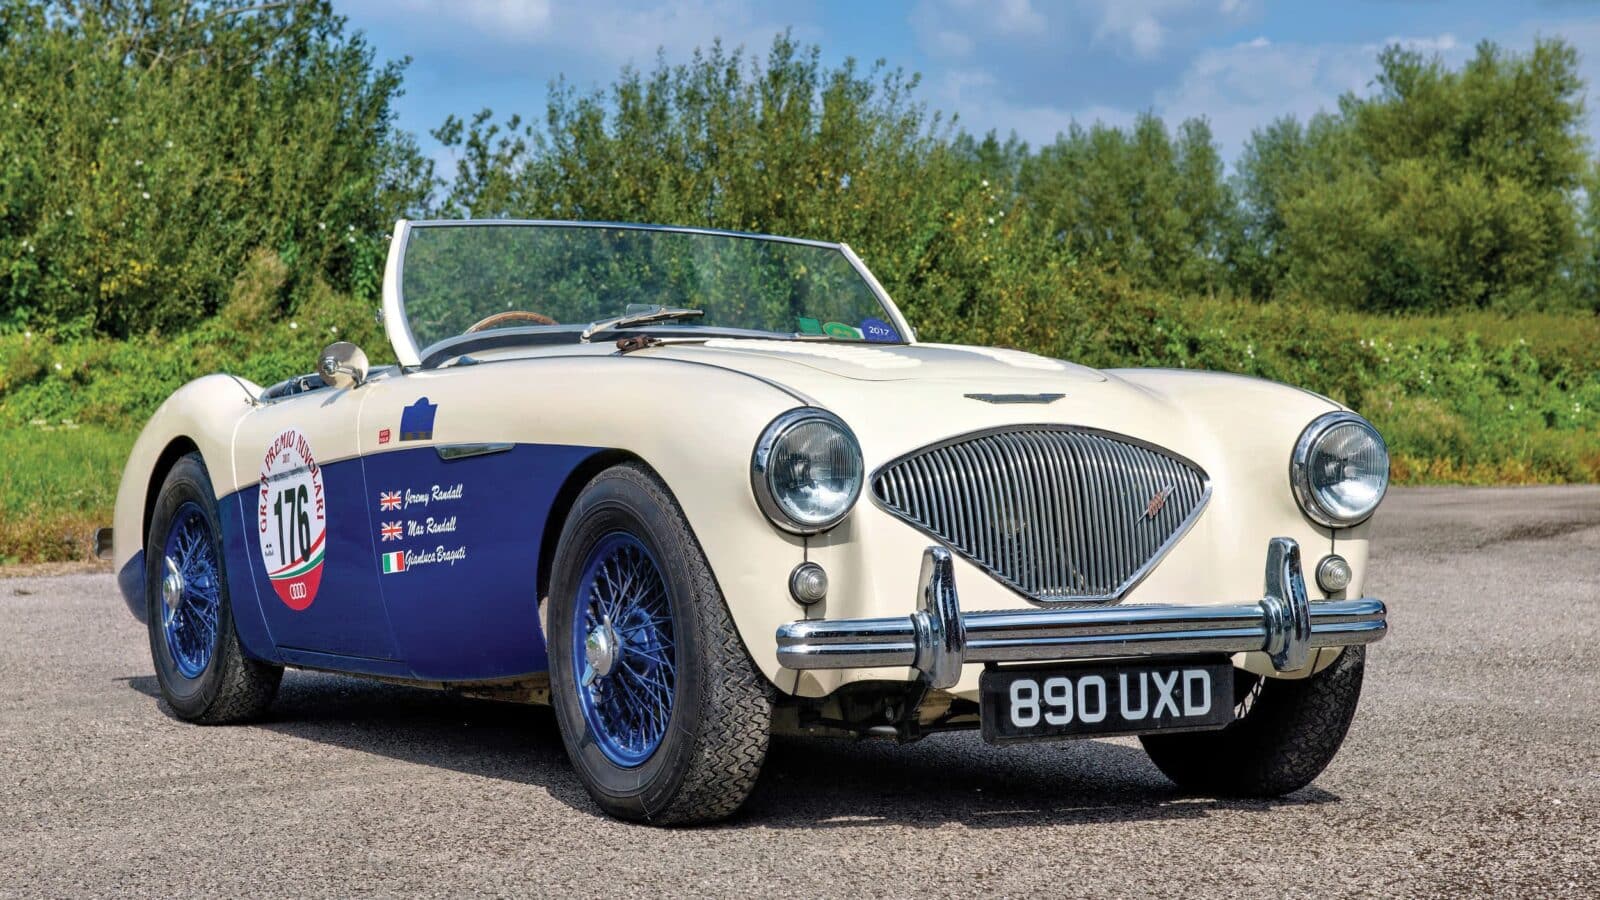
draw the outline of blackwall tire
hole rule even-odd
[[[767,751],[772,704],[770,686],[754,666],[728,614],[723,597],[689,525],[663,483],[646,467],[630,464],[607,469],[586,486],[567,519],[554,556],[547,615],[552,700],[566,749],[591,798],[608,814],[622,819],[661,825],[690,825],[717,821],[736,813],[754,787]],[[671,705],[659,723],[639,710],[661,710],[664,695]],[[624,579],[639,587],[635,594],[612,587]],[[653,702],[636,704],[623,701],[647,692]],[[652,592],[656,583],[664,590],[665,605]],[[670,681],[662,676],[667,664],[674,668]],[[670,695],[661,694],[661,685],[671,683]],[[624,567],[627,580],[612,574]],[[638,602],[614,599],[635,596]]]
[[[264,713],[275,696],[282,674],[282,668],[247,657],[236,633],[219,522],[211,481],[198,453],[181,458],[167,476],[157,496],[145,545],[147,624],[151,652],[161,697],[179,719],[200,724],[229,724],[253,720]],[[177,577],[169,591],[168,578],[176,569]]]
[[[1235,797],[1278,797],[1307,786],[1325,769],[1343,743],[1359,702],[1364,673],[1365,647],[1347,647],[1331,666],[1303,680],[1261,678],[1237,672],[1237,702],[1246,706],[1246,713],[1222,730],[1168,735],[1156,734],[1141,737],[1144,748],[1157,767],[1182,788],[1199,793]]]

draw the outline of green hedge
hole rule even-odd
[[[1399,481],[1514,482],[1600,481],[1600,318],[1586,314],[1527,314],[1510,318],[1483,313],[1401,318],[1329,311],[1315,305],[1181,298],[1131,287],[1124,280],[1071,268],[1008,281],[995,272],[997,290],[982,298],[941,295],[936,280],[902,288],[901,302],[925,339],[1011,346],[1101,367],[1152,366],[1221,370],[1278,380],[1327,394],[1369,416],[1390,440]],[[388,346],[376,324],[374,306],[318,285],[288,314],[276,312],[285,272],[271,253],[253,258],[220,316],[179,335],[60,342],[37,334],[0,335],[0,429],[83,425],[124,430],[137,427],[178,385],[212,371],[228,371],[264,384],[311,370],[319,348],[336,339],[360,342],[376,364],[389,358]]]

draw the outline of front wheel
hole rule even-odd
[[[770,689],[753,665],[733,625],[709,567],[682,514],[663,484],[643,466],[623,465],[602,472],[583,491],[570,514],[554,555],[547,623],[553,703],[566,749],[589,794],[608,813],[623,819],[661,824],[697,824],[728,817],[742,805],[755,783],[767,750],[771,711]]]
[[[1145,750],[1159,769],[1181,787],[1197,792],[1227,796],[1270,797],[1285,795],[1306,786],[1322,772],[1342,745],[1358,704],[1364,675],[1365,647],[1347,647],[1331,666],[1307,678],[1293,680],[1268,678],[1236,671],[1235,696],[1237,719],[1219,731],[1141,736]]]
[[[196,452],[180,459],[167,476],[158,494],[145,546],[147,619],[150,645],[161,696],[180,719],[205,724],[226,724],[249,720],[262,714],[276,695],[283,669],[246,657],[236,633],[212,485],[201,457]]]

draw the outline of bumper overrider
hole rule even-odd
[[[1264,651],[1279,672],[1304,669],[1313,649],[1366,644],[1380,640],[1387,630],[1385,605],[1377,598],[1308,602],[1297,543],[1281,536],[1268,543],[1264,596],[1254,603],[1231,605],[1148,605],[963,612],[960,607],[951,553],[941,546],[926,548],[920,569],[918,610],[905,617],[795,621],[777,629],[778,657],[781,666],[797,670],[910,666],[934,689],[955,687],[965,663],[997,663]]]

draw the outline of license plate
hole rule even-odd
[[[1220,727],[1233,720],[1233,668],[1225,659],[1199,662],[1167,662],[1067,665],[1033,668],[997,668],[984,671],[980,678],[980,711],[983,739],[992,743],[1071,737],[1139,734],[1172,729],[1203,729]]]

